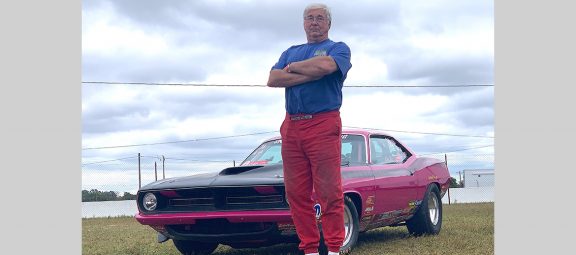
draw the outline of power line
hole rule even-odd
[[[462,149],[450,151],[444,152],[431,153],[425,154],[420,154],[420,156],[432,155],[439,154],[443,154],[447,153],[458,152],[462,151],[478,149],[483,148],[492,147],[495,145],[486,145],[484,146],[474,147]]]
[[[227,136],[219,137],[205,138],[186,140],[165,142],[151,143],[140,144],[122,145],[110,146],[96,147],[82,148],[82,150],[110,149],[115,148],[136,147],[143,146],[156,145],[169,144],[190,142],[194,142],[201,141],[222,139],[239,137],[255,135],[275,133],[279,131],[269,131],[267,132],[262,132],[247,134]],[[456,134],[436,133],[428,132],[408,131],[383,129],[369,128],[356,127],[348,126],[342,126],[348,128],[364,129],[373,130],[379,130],[391,132],[410,133],[432,135],[437,135],[450,136],[463,137],[486,138],[493,138],[495,137],[487,136],[470,135]]]
[[[83,166],[95,164],[104,163],[108,162],[124,160],[126,159],[137,158],[137,156],[130,156],[132,157],[128,157],[115,159],[103,161],[95,162],[85,163],[81,165]]]
[[[119,148],[132,147],[145,146],[152,145],[171,144],[178,143],[193,142],[200,141],[213,140],[231,138],[239,137],[256,135],[272,133],[279,132],[277,131],[270,131],[268,132],[262,132],[247,134],[228,136],[218,137],[204,138],[187,140],[175,141],[166,142],[150,143],[141,144],[123,145],[112,146],[98,147],[82,148],[82,150],[89,150],[104,149]]]
[[[166,160],[171,159],[169,160],[184,161],[202,162],[213,162],[220,163],[224,162],[228,163],[234,161],[232,160],[202,160],[188,159],[170,158],[167,157]]]
[[[396,130],[382,129],[370,128],[366,128],[347,126],[343,126],[343,127],[360,129],[379,130],[391,132],[408,133],[420,134],[433,135],[453,136],[460,137],[466,137],[485,138],[491,138],[493,139],[495,137],[489,136],[470,135],[456,134],[436,133],[428,132],[408,131]]]
[[[117,82],[95,81],[82,81],[83,84],[102,85],[127,85],[150,86],[184,86],[207,87],[267,87],[267,85],[249,84],[212,84],[190,83],[162,83],[140,82]],[[439,88],[472,87],[493,87],[495,84],[458,84],[456,85],[345,85],[342,87],[359,88],[378,88],[382,87],[391,88]]]

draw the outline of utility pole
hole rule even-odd
[[[141,160],[140,153],[138,153],[138,170],[139,186],[139,190],[141,187]]]
[[[163,175],[163,179],[165,179],[165,158],[163,154],[162,157],[162,165]]]
[[[461,171],[458,171],[459,175],[460,186],[461,184],[462,188],[463,186],[462,180]]]
[[[450,185],[448,189],[447,190],[448,198],[448,202],[449,206],[451,204],[450,199]],[[449,169],[448,166],[447,158],[447,154],[445,154],[445,164],[447,169]]]
[[[157,178],[157,163],[155,160],[154,164],[155,174],[155,181],[159,180]]]

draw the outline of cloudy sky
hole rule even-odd
[[[82,189],[112,190],[133,192],[138,188],[137,154],[142,153],[142,185],[154,180],[154,161],[161,170],[161,156],[165,157],[166,177],[218,170],[243,160],[262,140],[276,135],[284,116],[284,102],[283,89],[265,87],[269,71],[282,52],[291,45],[305,43],[302,15],[304,7],[313,1],[262,1],[140,0],[128,1],[82,0]],[[494,1],[476,0],[459,1],[455,0],[365,1],[326,1],[332,11],[331,40],[346,42],[352,51],[352,68],[345,83],[343,104],[341,112],[344,127],[358,127],[384,130],[410,146],[416,153],[442,157],[447,153],[450,163],[457,165],[450,170],[455,178],[461,169],[492,167],[494,146],[494,86],[461,86],[464,85],[494,85]],[[449,85],[457,87],[430,88]],[[233,87],[224,85],[254,85]],[[356,87],[352,86],[384,86],[380,87]]]

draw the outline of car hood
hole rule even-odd
[[[269,185],[282,185],[284,181],[283,177],[282,164],[274,164],[276,165],[258,166],[245,166],[226,168],[219,172],[193,175],[182,177],[178,177],[161,180],[143,186],[140,191],[146,190],[175,189],[198,187],[221,186],[246,186]]]

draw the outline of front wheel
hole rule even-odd
[[[208,255],[212,253],[217,247],[219,243],[207,243],[185,240],[173,240],[173,242],[177,249],[184,255]]]
[[[350,197],[346,196],[344,198],[344,227],[345,235],[344,239],[343,244],[340,250],[342,254],[348,254],[357,242],[358,237],[359,233],[359,219],[355,204]],[[324,240],[322,233],[320,242],[319,253],[323,255],[328,253]]]
[[[406,221],[406,225],[410,234],[416,236],[420,236],[424,234],[430,234],[434,235],[439,233],[441,229],[442,221],[442,206],[439,189],[435,184],[428,185],[428,187],[423,200],[420,206],[417,210],[414,216],[410,219]]]

